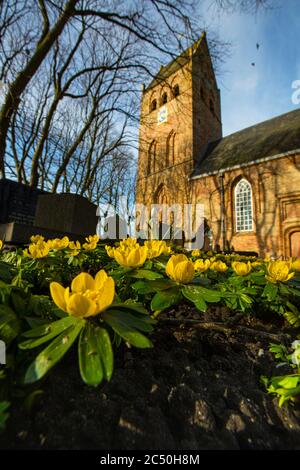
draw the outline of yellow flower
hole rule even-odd
[[[127,238],[120,241],[120,245],[119,245],[121,249],[133,248],[137,246],[137,245],[140,246],[135,238]]]
[[[86,251],[90,251],[96,249],[97,245],[97,242],[92,242],[88,243],[84,243],[82,246]]]
[[[194,265],[187,257],[186,255],[182,254],[172,255],[168,262],[166,266],[166,274],[172,279],[179,283],[183,283],[184,284],[189,283],[193,280],[195,272]]]
[[[113,301],[115,293],[115,286],[113,278],[108,276],[104,270],[100,270],[96,275],[94,279],[89,273],[81,273],[72,281],[71,288],[65,288],[57,282],[52,282],[50,285],[50,290],[53,301],[60,309],[73,316],[78,317],[86,317],[95,316],[109,307]]]
[[[0,241],[0,250],[1,250],[3,246],[3,242],[1,239]]]
[[[244,276],[248,275],[251,271],[252,268],[251,265],[250,261],[246,262],[248,263],[235,261],[231,264],[235,273],[240,276]]]
[[[148,251],[146,246],[141,247],[138,243],[136,246],[125,248],[119,247],[114,249],[114,258],[121,266],[126,267],[134,268],[142,266],[145,262],[147,258]]]
[[[164,254],[169,248],[164,240],[151,240],[149,241],[145,241],[144,247],[145,245],[148,251],[147,258],[150,259],[158,257],[162,254]]]
[[[72,250],[80,250],[81,246],[80,242],[77,240],[76,242],[72,241],[69,242],[69,248]]]
[[[204,260],[203,259],[199,259],[194,262],[194,267],[196,271],[200,272],[204,272],[208,270],[210,266],[211,263],[210,262],[208,259]]]
[[[210,267],[211,270],[219,272],[226,272],[228,268],[227,269],[227,265],[223,262],[219,260],[214,262],[213,262]]]
[[[255,261],[251,263],[252,267],[254,267],[254,268],[262,265],[262,261]]]
[[[194,257],[200,257],[201,255],[201,250],[197,249],[193,250],[192,249],[191,255]]]
[[[88,243],[95,243],[97,244],[99,242],[100,238],[96,233],[95,235],[91,235],[85,238],[85,239],[87,242]]]
[[[278,261],[270,261],[267,267],[267,271],[268,275],[266,275],[267,280],[270,282],[274,283],[279,282],[283,282],[287,281],[293,277],[295,273],[293,272],[290,273],[290,267],[288,262],[284,261],[276,260]]]
[[[69,255],[75,257],[73,256],[78,256],[79,252],[80,254],[81,245],[79,241],[74,242],[72,241],[71,241],[68,248],[72,251],[69,252]]]
[[[106,244],[105,249],[109,257],[114,258],[114,248],[108,245],[107,246]]]
[[[44,237],[40,235],[33,235],[32,237],[31,235],[30,241],[35,244],[36,243],[43,241],[44,241]]]
[[[295,260],[294,260],[291,265],[291,270],[294,271],[300,272],[300,258],[299,258]]]
[[[68,247],[70,242],[68,237],[66,236],[61,239],[58,238],[50,240],[47,241],[47,244],[50,250],[60,250],[64,249]]]
[[[29,245],[28,249],[27,249],[23,251],[23,255],[26,257],[30,257],[34,259],[44,258],[44,257],[48,256],[50,249],[48,243],[44,242],[45,241],[40,241],[40,242],[33,244]]]

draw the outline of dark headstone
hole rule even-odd
[[[2,224],[12,222],[17,222],[23,224],[30,225],[34,224],[35,215],[38,197],[39,195],[45,193],[39,189],[35,189],[23,184],[5,179],[6,180],[0,180],[0,223]]]
[[[66,193],[62,194],[48,194],[40,195],[38,199],[34,226],[62,232],[81,235],[86,235],[95,234],[98,220],[96,214],[97,206],[92,203],[85,198],[75,194]]]

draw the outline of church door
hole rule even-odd
[[[290,240],[291,256],[296,258],[300,258],[300,231],[295,231],[297,232],[293,232],[290,236]]]

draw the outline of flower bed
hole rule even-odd
[[[299,393],[299,342],[295,341],[300,321],[300,260],[276,261],[242,257],[235,254],[202,253],[198,250],[187,252],[160,241],[148,241],[142,246],[132,239],[124,240],[114,246],[106,246],[95,236],[88,237],[85,244],[71,242],[66,238],[47,241],[36,235],[27,249],[0,253],[0,337],[7,344],[7,366],[1,370],[0,426],[4,427],[10,410],[13,424],[21,402],[31,410],[41,395],[41,388],[45,396],[63,372],[64,376],[69,373],[70,356],[73,358],[69,379],[65,377],[67,390],[71,380],[78,381],[79,374],[73,364],[78,362],[80,376],[86,385],[114,390],[114,368],[118,378],[126,366],[123,359],[129,354],[134,367],[143,368],[151,361],[150,369],[155,368],[156,354],[165,354],[164,339],[172,344],[174,334],[181,338],[176,346],[175,351],[184,350],[191,335],[199,353],[197,360],[201,362],[201,343],[211,336],[217,352],[215,337],[221,336],[224,349],[234,336],[250,338],[257,353],[255,360],[256,373],[251,375],[253,384],[255,376],[256,388],[267,403],[273,399],[265,394],[264,388],[279,399],[279,405],[297,400]],[[273,354],[283,363],[282,373],[274,375],[273,364],[267,351],[270,342]],[[260,357],[261,350],[269,358],[268,367],[262,367],[258,376]],[[240,375],[246,363],[241,360],[236,365]],[[232,386],[232,377],[228,374],[228,391]],[[178,374],[185,374],[179,360]],[[138,377],[134,374],[132,387],[136,387]],[[187,328],[186,338],[181,328],[181,324]],[[179,447],[181,441],[173,436],[173,440]],[[225,368],[223,383],[227,381]],[[146,350],[138,353],[135,348]]]

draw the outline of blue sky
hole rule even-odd
[[[214,15],[212,9],[206,9],[202,14],[208,30],[214,29],[220,39],[231,43],[230,57],[226,59],[221,73],[218,77],[218,85],[221,90],[222,106],[223,134],[226,135],[283,113],[299,108],[300,104],[293,104],[292,99],[292,82],[300,79],[300,0],[274,0],[275,7],[269,11],[260,12],[256,15],[232,13],[228,14]],[[259,49],[255,48],[257,43],[260,45]],[[211,0],[207,0],[207,6]],[[255,66],[250,65],[254,62]]]

